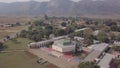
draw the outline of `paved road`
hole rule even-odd
[[[42,58],[51,63],[61,68],[77,68],[78,63],[77,63],[70,61],[65,60],[62,58],[55,57],[50,55],[50,54],[46,52],[41,50],[42,49],[30,49],[29,52],[30,52],[38,56],[38,57]]]

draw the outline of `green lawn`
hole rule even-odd
[[[0,68],[45,68],[46,65],[50,63],[43,64],[43,65],[36,63],[36,62],[38,58],[38,57],[35,56],[27,52],[12,52],[8,53],[0,53]],[[7,48],[3,50],[13,50],[16,49],[14,50],[18,49],[22,49],[27,50],[27,45],[30,41],[31,43],[31,40],[24,38],[18,38],[16,39],[7,41],[5,44],[7,47]]]
[[[21,49],[25,49],[23,50],[27,49],[27,45],[29,42],[33,42],[31,40],[24,38],[16,38],[18,39],[13,39],[6,42],[5,41],[5,45],[8,47],[4,50],[12,50]]]
[[[28,55],[24,52],[15,52],[11,53],[0,53],[0,68],[45,68],[45,66],[49,63],[47,63],[43,65],[36,63],[37,57],[31,58],[32,57],[28,57],[30,56]]]

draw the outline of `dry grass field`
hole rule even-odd
[[[5,28],[7,27],[0,27],[0,38],[2,38],[6,36],[7,35],[14,33],[18,31],[26,28],[27,26],[25,24],[32,20],[32,17],[0,17],[0,24],[15,24],[13,23],[20,22],[22,25],[23,23],[23,26],[9,27]]]
[[[83,17],[96,19],[120,19],[120,15],[116,15],[114,14],[112,15],[84,15]]]
[[[7,28],[1,28],[0,31],[0,38],[2,38],[8,35],[19,31],[20,30],[27,28],[29,26],[24,25],[26,26],[20,26]]]
[[[25,23],[31,20],[33,18],[31,17],[0,17],[0,24],[3,23],[1,24],[10,23],[14,23],[18,22]]]

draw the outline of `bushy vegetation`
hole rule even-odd
[[[69,34],[74,32],[74,30],[79,28],[79,27],[76,23],[70,24],[67,26],[66,25],[66,29],[59,28],[55,26],[54,26],[51,24],[46,23],[44,20],[36,20],[36,22],[35,20],[31,26],[30,26],[28,31],[24,30],[21,32],[20,37],[23,37],[28,38],[35,41],[40,41],[44,39],[44,38],[49,39],[49,37],[52,33],[53,34],[56,36],[61,36]]]
[[[91,62],[83,62],[79,64],[78,67],[79,68],[100,68],[100,67]]]

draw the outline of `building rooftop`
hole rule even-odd
[[[90,28],[88,28],[81,28],[83,29],[78,29],[74,31],[76,32],[82,31],[88,29]]]
[[[55,42],[53,41],[58,40],[66,37],[68,36],[62,36],[58,37],[55,37],[51,39],[38,42],[29,43],[32,44],[36,44],[37,45],[50,42]]]
[[[101,43],[99,44],[95,44],[88,47],[88,48],[99,51],[103,51],[101,52],[105,51],[105,50],[109,45],[105,43]]]
[[[83,37],[75,36],[74,35],[74,39],[80,40],[84,40],[84,38]]]
[[[110,68],[110,64],[112,60],[114,57],[114,56],[110,54],[106,54],[103,58],[103,60],[102,58],[98,64],[100,67],[106,68]]]
[[[88,61],[92,62],[93,61],[101,55],[101,53],[102,52],[98,51],[95,50],[91,52],[84,60],[84,62]]]
[[[93,36],[94,34],[95,36],[99,34],[101,31],[102,30],[97,30],[93,32]]]
[[[72,41],[69,39],[59,39],[61,40],[56,40],[54,43],[54,45],[63,47],[64,46],[73,46],[74,45],[73,41]]]

